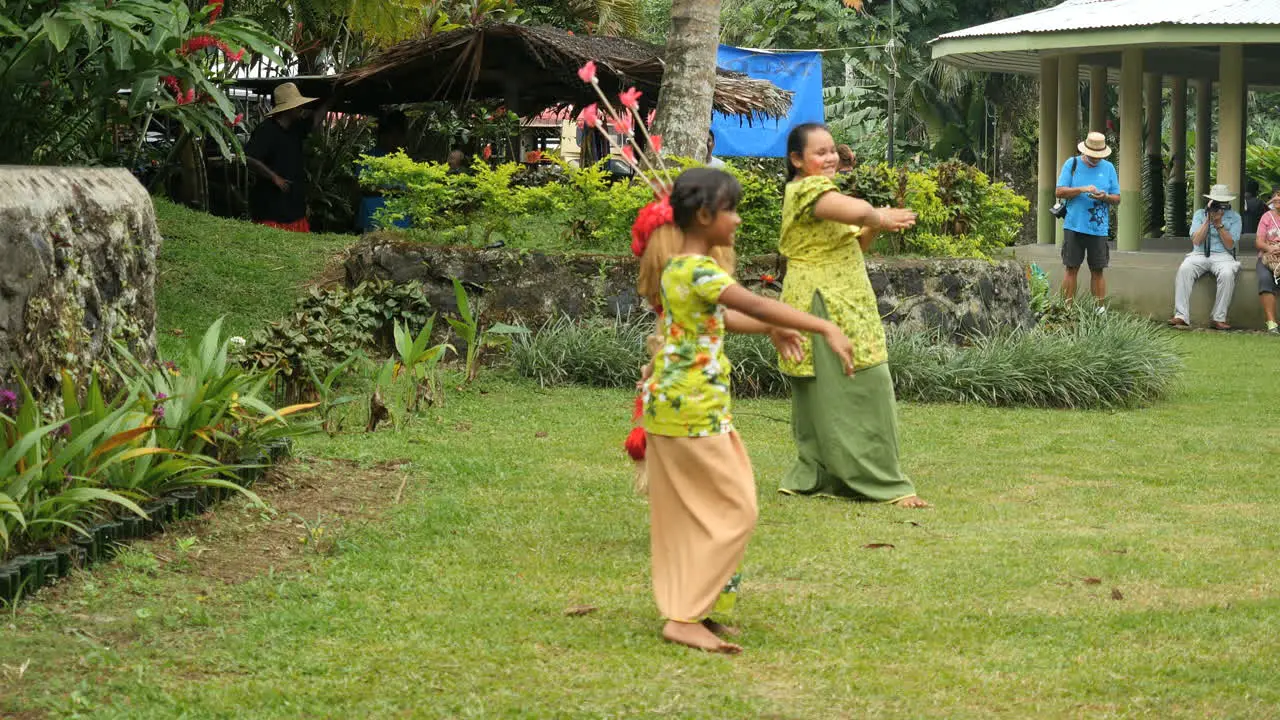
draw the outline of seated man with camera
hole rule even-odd
[[[1210,326],[1214,330],[1232,330],[1226,320],[1228,309],[1233,295],[1236,277],[1241,265],[1236,259],[1236,251],[1242,232],[1243,217],[1230,206],[1235,197],[1226,185],[1214,185],[1205,197],[1209,200],[1207,207],[1196,211],[1191,226],[1193,249],[1185,258],[1177,273],[1175,287],[1175,314],[1168,324],[1179,329],[1190,328],[1190,299],[1195,281],[1205,273],[1213,273],[1216,279],[1216,291]]]
[[[1064,237],[1061,254],[1065,269],[1062,291],[1069,301],[1075,297],[1078,272],[1087,257],[1092,294],[1100,301],[1105,297],[1106,289],[1103,272],[1109,263],[1110,208],[1120,203],[1118,177],[1114,165],[1105,159],[1112,153],[1102,132],[1090,132],[1085,140],[1078,145],[1079,155],[1068,160],[1062,168],[1055,192],[1058,202],[1049,210],[1054,216],[1064,219]]]

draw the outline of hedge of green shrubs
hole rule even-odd
[[[629,249],[629,227],[638,209],[653,197],[646,185],[613,179],[600,167],[576,168],[559,161],[532,169],[512,163],[493,166],[478,161],[468,174],[451,174],[445,165],[415,162],[403,154],[367,159],[363,184],[386,195],[383,223],[406,217],[430,242],[487,245],[499,242],[518,247],[623,254]],[[1028,209],[1028,202],[1003,183],[993,182],[977,168],[953,161],[927,167],[893,168],[883,164],[866,164],[838,180],[845,191],[879,205],[905,205],[919,212],[919,222],[913,230],[881,240],[877,250],[884,253],[956,257],[987,257],[1015,242]],[[761,166],[728,168],[742,182],[744,193],[739,209],[744,221],[737,238],[739,254],[756,255],[774,252],[780,231],[783,178]]]

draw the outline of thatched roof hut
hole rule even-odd
[[[574,35],[561,29],[510,24],[492,24],[446,32],[398,44],[362,66],[330,78],[297,78],[303,92],[337,95],[336,108],[369,112],[385,105],[437,101],[463,102],[472,99],[503,99],[510,109],[524,116],[566,105],[584,106],[597,101],[593,90],[578,79],[576,71],[588,61],[596,61],[601,87],[612,96],[633,85],[644,93],[640,103],[647,109],[656,106],[664,68],[659,48],[642,42],[614,37]],[[791,106],[791,95],[769,82],[719,69],[713,104],[718,111],[747,118],[785,115]],[[287,78],[243,81],[239,84],[267,91]]]

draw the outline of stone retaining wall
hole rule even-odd
[[[149,360],[154,354],[156,257],[161,243],[151,200],[144,188],[125,170],[62,168],[0,167],[0,383],[10,384],[21,374],[38,394],[58,387],[62,367],[81,380],[111,349],[113,340],[125,341],[140,359]]]
[[[455,307],[451,278],[458,277],[473,295],[479,293],[492,320],[520,321],[533,326],[553,317],[627,314],[643,310],[643,303],[634,289],[638,263],[631,257],[554,255],[538,252],[441,247],[405,242],[391,235],[373,234],[349,251],[344,264],[349,285],[372,279],[422,283],[433,305],[447,312]],[[1025,327],[1033,323],[1024,266],[1014,261],[873,259],[867,265],[885,323],[909,330],[936,330],[953,337],[1000,328]],[[759,279],[763,274],[783,275],[777,257],[769,256],[746,262],[739,273],[744,284],[754,291],[770,293]]]

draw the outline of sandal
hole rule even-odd
[[[1233,330],[1233,327],[1227,323],[1214,321],[1210,323],[1210,328],[1214,330],[1221,331],[1229,331]]]
[[[1190,329],[1189,323],[1185,320],[1179,317],[1173,317],[1168,321],[1168,325],[1176,329]]]

